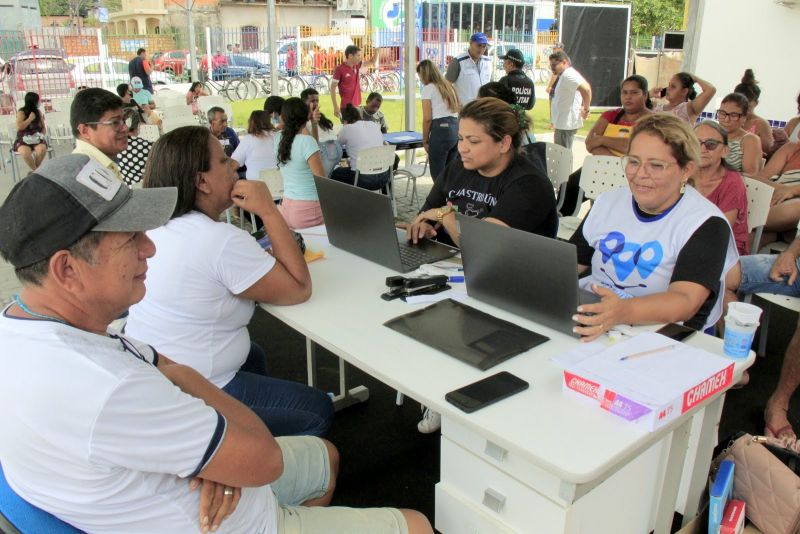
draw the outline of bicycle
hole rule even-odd
[[[277,91],[273,91],[271,85],[271,80],[269,76],[263,77],[258,77],[251,75],[239,80],[235,87],[235,93],[240,100],[245,100],[259,98],[264,98],[272,94],[293,96],[293,92],[291,84],[288,78],[282,76],[278,78],[278,84]]]
[[[213,80],[204,80],[203,85],[204,91],[210,95],[218,94],[230,102],[238,99],[236,94],[234,81],[238,83],[239,80],[233,79],[231,80],[222,80],[221,82]]]

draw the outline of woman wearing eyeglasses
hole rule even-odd
[[[686,182],[697,172],[700,155],[697,139],[688,124],[673,115],[655,114],[643,118],[634,126],[628,150],[622,162],[630,188],[617,188],[600,196],[571,239],[578,249],[578,274],[585,275],[580,282],[581,287],[592,290],[601,297],[601,302],[578,306],[575,331],[586,341],[594,339],[619,324],[653,324],[677,322],[698,330],[705,330],[713,326],[721,315],[724,274],[735,264],[737,256],[730,228],[718,209]]]
[[[749,103],[746,97],[738,93],[729,93],[723,100],[717,112],[717,118],[728,135],[728,144],[729,152],[725,159],[732,168],[748,176],[757,174],[761,167],[762,150],[760,138],[753,133],[747,132],[744,128],[749,107]]]
[[[699,170],[690,181],[697,191],[717,206],[722,211],[732,228],[737,250],[740,255],[749,254],[749,234],[747,224],[747,193],[741,175],[726,164],[724,158],[728,152],[727,132],[715,121],[705,120],[694,129],[700,144],[700,161]]]

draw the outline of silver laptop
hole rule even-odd
[[[430,263],[451,257],[458,253],[458,249],[429,240],[422,240],[415,246],[405,239],[405,233],[395,228],[393,212],[390,197],[327,178],[314,176],[329,241],[334,246],[363,258],[399,272],[409,272],[426,263]]]
[[[579,288],[577,281],[577,251],[573,244],[457,214],[460,230],[460,241],[467,292],[470,296],[572,336],[575,323],[572,319],[578,305],[599,302],[599,297],[593,293]]]

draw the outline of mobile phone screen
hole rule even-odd
[[[464,411],[470,413],[508,397],[529,387],[528,382],[504,371],[448,393],[445,397],[447,401]]]
[[[674,323],[669,323],[656,332],[677,341],[683,341],[696,332],[696,331],[688,327]]]

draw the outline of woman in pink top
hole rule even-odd
[[[696,127],[695,131],[701,146],[701,160],[699,170],[691,181],[696,190],[713,203],[723,212],[733,231],[737,250],[740,255],[749,254],[749,234],[747,224],[747,198],[745,184],[739,172],[728,168],[724,161],[724,157],[728,151],[727,142],[727,132],[715,121],[706,120]]]
[[[685,72],[681,72],[676,74],[671,78],[667,87],[657,87],[651,90],[650,94],[651,98],[660,98],[664,100],[659,102],[654,109],[655,112],[666,112],[674,114],[691,126],[695,124],[699,115],[710,102],[716,93],[716,88],[711,84],[695,75]],[[694,87],[695,83],[699,86],[702,92],[698,95]]]

